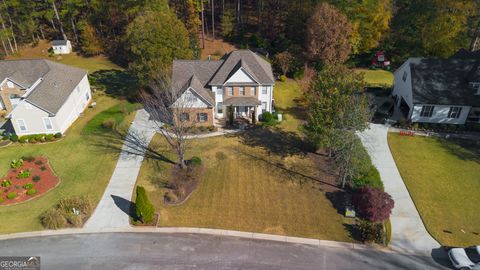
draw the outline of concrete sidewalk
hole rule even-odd
[[[126,228],[130,227],[128,212],[131,204],[130,200],[144,156],[145,150],[155,133],[154,124],[149,121],[149,114],[143,109],[136,112],[135,119],[130,128],[115,169],[108,185],[96,209],[85,225],[84,229]],[[139,147],[140,144],[145,147]]]
[[[440,244],[428,233],[398,170],[390,151],[387,140],[388,128],[382,125],[374,124],[370,124],[370,128],[359,134],[362,142],[372,159],[373,164],[375,165],[379,172],[385,187],[385,191],[391,195],[395,202],[395,206],[390,219],[392,226],[392,235],[391,246],[393,250],[400,252],[416,252],[429,253],[434,249],[440,247]]]

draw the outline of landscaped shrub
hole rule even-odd
[[[30,196],[35,195],[37,192],[37,190],[32,188],[32,189],[27,190],[26,194]]]
[[[12,160],[10,164],[10,167],[14,169],[21,167],[23,164],[23,160],[21,159],[17,159],[19,160]]]
[[[54,137],[58,139],[62,137],[62,133],[59,132],[55,134]]]
[[[10,140],[13,142],[17,142],[19,139],[20,138],[16,135],[14,134],[10,136]]]
[[[375,166],[371,165],[370,164],[368,172],[363,172],[361,176],[354,179],[354,187],[357,188],[361,188],[365,186],[374,187],[378,188],[383,189],[383,183],[381,180],[380,175],[378,171]]]
[[[39,159],[40,160],[36,160],[35,163],[37,165],[42,165],[43,163],[43,161]]]
[[[8,187],[12,185],[12,182],[9,180],[3,180],[1,184],[0,185],[3,187]]]
[[[41,177],[37,175],[38,176],[33,176],[32,180],[35,182],[36,182],[40,181]]]
[[[66,214],[65,217],[68,223],[75,227],[81,227],[83,222],[82,221],[82,217],[73,213],[68,213],[70,214]]]
[[[370,222],[382,222],[388,219],[394,206],[394,202],[390,195],[382,190],[378,188],[367,187],[363,187],[356,191],[353,195],[352,201],[354,205],[359,216]]]
[[[41,168],[41,171],[45,171],[46,170],[46,166],[41,166],[40,170]]]
[[[165,202],[170,203],[176,202],[178,199],[178,198],[174,192],[172,191],[168,191],[164,194],[164,198]]]
[[[59,209],[55,208],[53,208],[46,211],[46,212],[41,215],[40,219],[43,226],[48,229],[57,229],[65,227],[66,223],[66,219],[65,218]]]
[[[269,112],[266,112],[262,113],[262,119],[263,121],[269,123],[267,122],[272,122],[273,120],[273,115]]]
[[[55,135],[53,134],[47,134],[45,138],[47,142],[48,141],[54,141],[55,139]]]
[[[200,157],[194,156],[189,160],[189,165],[194,166],[200,166],[202,163],[202,161]]]
[[[115,127],[116,123],[115,119],[110,118],[105,120],[101,124],[103,128],[108,129],[113,129]]]
[[[285,75],[281,75],[280,77],[280,81],[283,82],[284,82],[288,79],[287,78]]]
[[[23,188],[27,190],[29,190],[33,188],[34,187],[33,183],[28,183],[24,185]]]
[[[376,243],[383,243],[383,236],[384,234],[383,227],[382,223],[374,223],[366,221],[360,221],[357,226],[358,226],[359,231],[361,239],[364,242],[371,243],[375,242]]]
[[[152,222],[154,217],[155,209],[153,205],[149,200],[146,193],[145,189],[141,186],[137,186],[136,191],[136,214],[138,218],[143,222],[141,223],[148,223]]]
[[[22,156],[22,157],[21,159],[28,162],[33,162],[35,159],[36,158],[30,155],[28,156]]]
[[[83,196],[72,196],[74,197],[69,197],[63,198],[58,202],[57,207],[65,213],[72,213],[74,208],[79,211],[80,211],[81,214],[88,215],[93,211],[93,204],[91,200],[87,197]]]
[[[28,178],[31,174],[29,170],[22,170],[17,174],[16,178],[19,179],[23,179]]]
[[[6,199],[12,199],[16,198],[18,194],[15,192],[11,192],[9,193],[8,193],[6,197],[8,198]]]
[[[19,142],[23,144],[23,143],[27,143],[28,141],[28,137],[27,136],[23,136],[19,138],[18,141]]]

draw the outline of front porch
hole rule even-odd
[[[235,122],[245,122],[249,123],[253,122],[253,119],[258,120],[258,109],[261,103],[257,98],[251,97],[231,97],[233,98],[226,99],[223,104],[224,108],[224,120],[229,121],[232,117]]]

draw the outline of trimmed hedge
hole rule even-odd
[[[13,134],[8,137],[12,142],[17,142],[17,141],[23,144],[28,143],[42,143],[47,142],[54,141],[62,137],[62,133],[57,133],[55,134],[36,134],[26,135],[19,137],[17,135]]]

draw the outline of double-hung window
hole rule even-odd
[[[17,119],[17,123],[19,127],[20,131],[27,131],[27,127],[24,120],[22,119]]]
[[[448,118],[452,118],[457,119],[460,117],[462,109],[462,107],[450,107],[449,113],[448,114]]]
[[[52,130],[53,128],[52,123],[50,118],[43,118],[44,125],[46,130]]]
[[[217,102],[217,112],[218,114],[222,114],[223,112],[223,103],[221,102]]]
[[[233,96],[233,87],[227,87],[227,95],[229,96]]]
[[[253,96],[257,96],[257,87],[253,86],[252,88],[251,86],[251,95]]]
[[[189,121],[189,113],[186,113],[184,112],[180,114],[180,121],[182,122]]]
[[[197,120],[200,122],[205,122],[208,120],[208,116],[207,113],[198,113],[197,116]]]
[[[433,106],[426,105],[422,106],[422,109],[420,115],[422,117],[431,117],[433,113],[434,106]]]
[[[239,95],[241,96],[245,96],[245,87],[239,87]]]
[[[268,90],[267,86],[263,86],[262,89],[262,95],[267,95]]]

